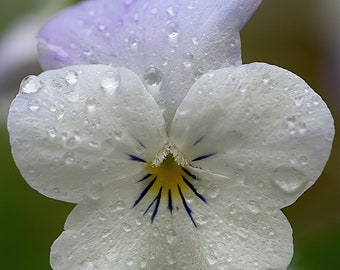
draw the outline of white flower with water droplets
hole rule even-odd
[[[30,185],[48,197],[78,203],[66,221],[65,230],[52,246],[51,262],[54,269],[284,269],[289,263],[293,253],[292,234],[290,226],[280,209],[293,203],[319,176],[329,156],[334,133],[333,120],[325,103],[303,80],[286,70],[262,63],[235,66],[240,58],[238,32],[260,1],[218,1],[207,8],[207,4],[188,1],[167,1],[166,6],[150,0],[149,5],[134,1],[112,3],[106,0],[84,2],[55,17],[40,33],[41,60],[47,67],[60,67],[23,80],[19,94],[11,105],[8,123],[14,158],[22,174]],[[62,26],[77,29],[81,38],[70,36],[58,41]],[[147,36],[141,34],[136,29],[148,31],[144,20],[153,22],[154,18],[160,23],[151,26],[153,35]],[[114,38],[116,51],[111,53],[107,50],[109,37]],[[100,41],[95,49],[87,34]],[[197,31],[197,23],[205,18],[207,23]],[[73,20],[83,21],[74,27]],[[124,27],[115,32],[114,27]],[[188,25],[188,17],[194,26]],[[214,39],[216,47],[210,47]],[[222,27],[226,22],[229,28]]]

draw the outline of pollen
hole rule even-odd
[[[183,194],[187,194],[188,188],[185,184],[183,177],[188,177],[182,167],[175,160],[171,153],[170,155],[169,153],[160,165],[156,167],[151,163],[147,163],[146,168],[147,172],[152,175],[156,177],[157,179],[150,191],[154,194],[158,194],[161,186],[162,188],[162,196],[167,196],[170,192],[173,198],[180,198],[180,194],[178,188],[179,186]]]

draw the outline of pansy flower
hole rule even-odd
[[[8,123],[14,158],[23,176],[32,187],[49,197],[78,204],[67,219],[64,231],[51,247],[51,264],[54,269],[285,269],[290,262],[293,252],[291,227],[280,209],[293,203],[320,175],[330,153],[334,132],[332,117],[325,103],[303,80],[285,69],[262,63],[241,65],[239,31],[261,2],[252,0],[194,1],[123,1],[100,0],[83,2],[66,10],[51,20],[39,33],[40,60],[45,72],[38,76],[29,76],[22,82],[19,94],[11,105]]]

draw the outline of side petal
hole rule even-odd
[[[101,198],[96,200],[87,197],[75,207],[68,218],[65,226],[65,230],[54,243],[51,250],[51,264],[54,269],[62,270],[71,269],[77,270],[84,269],[116,270],[129,268],[136,269],[230,269],[282,269],[288,265],[293,254],[291,229],[287,220],[281,212],[277,210],[263,208],[255,213],[254,208],[248,209],[248,201],[252,197],[252,191],[241,189],[231,189],[228,197],[221,193],[218,199],[210,199],[208,205],[200,205],[195,199],[188,202],[196,219],[198,226],[194,227],[183,208],[175,209],[172,215],[166,208],[166,204],[161,203],[158,214],[153,224],[150,224],[149,216],[143,216],[143,210],[130,207],[134,198],[134,189],[129,183],[129,179],[122,180],[106,185]]]
[[[145,82],[159,104],[164,107],[166,119],[171,119],[176,109],[195,79],[208,70],[234,65],[241,64],[241,52],[239,31],[258,6],[262,0],[246,0],[238,1],[234,0],[204,1],[180,1],[176,0],[166,1],[123,1],[99,0],[97,1],[85,1],[60,13],[42,28],[38,35],[41,66],[45,69],[51,69],[76,64],[87,64],[91,63],[110,64],[121,67],[126,67],[137,73]]]
[[[283,207],[292,203],[308,188],[314,183],[321,173],[327,161],[331,150],[334,133],[333,119],[326,105],[320,97],[300,78],[286,70],[263,63],[255,63],[247,65],[218,70],[205,75],[194,84],[178,109],[171,127],[170,138],[188,158],[192,166],[204,169],[218,175],[223,175],[241,185],[245,185],[273,199],[273,204]]]
[[[146,91],[138,77],[132,72],[124,68],[115,68],[99,65],[73,66],[58,70],[48,71],[38,76],[29,76],[22,82],[20,91],[11,105],[8,120],[8,126],[14,159],[23,176],[29,184],[40,192],[49,197],[72,202],[78,202],[84,194],[107,182],[139,171],[144,168],[141,160],[151,160],[166,140],[164,120],[158,107],[151,95]]]

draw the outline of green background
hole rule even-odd
[[[340,54],[340,45],[340,8],[339,3],[338,28],[331,29],[330,18],[337,19],[336,10],[323,11],[321,7],[338,0],[264,0],[262,5],[241,33],[243,57],[244,63],[260,61],[274,64],[290,70],[306,80],[323,98],[332,112],[337,128],[340,117],[340,84],[336,85],[336,77],[340,75]],[[64,222],[73,205],[46,198],[28,186],[21,177],[11,157],[6,125],[3,120],[0,125],[0,269],[28,269],[40,270],[49,269],[49,247],[62,231]],[[331,157],[322,175],[313,187],[301,196],[296,203],[284,210],[294,230],[295,255],[289,270],[332,270],[340,269],[340,178],[339,165],[340,147],[339,136],[336,136]],[[0,34],[19,16],[37,8],[40,1],[0,0]],[[11,89],[3,89],[4,82],[0,82],[0,94]],[[22,78],[18,78],[16,90]]]

